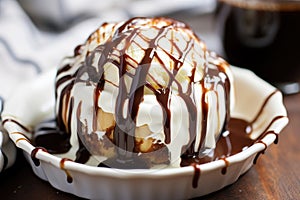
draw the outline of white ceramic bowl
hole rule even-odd
[[[10,137],[19,148],[23,149],[27,158],[30,163],[35,174],[44,180],[49,181],[52,186],[60,190],[82,197],[93,199],[186,199],[205,195],[218,190],[228,185],[233,183],[252,166],[256,155],[262,151],[268,146],[274,142],[276,138],[276,134],[267,134],[258,142],[241,152],[226,158],[227,163],[222,160],[215,161],[197,166],[192,166],[180,168],[172,168],[140,170],[124,170],[94,167],[69,161],[64,162],[64,167],[61,166],[61,158],[43,151],[38,151],[36,156],[40,161],[40,165],[36,167],[31,158],[31,151],[36,148],[24,137],[31,137],[30,133],[25,131],[15,120],[29,129],[38,123],[46,119],[54,117],[54,85],[55,71],[53,70],[43,75],[37,79],[23,85],[15,91],[13,96],[7,101],[2,115],[4,126],[9,133]],[[264,105],[264,111],[255,122],[253,125],[253,139],[256,139],[262,131],[273,131],[278,134],[288,123],[287,113],[282,101],[282,93],[276,92],[276,88],[263,81],[250,71],[240,68],[232,67],[235,82],[234,82],[236,101],[235,107],[232,111],[232,116],[251,121]],[[67,172],[73,179],[72,183],[68,183],[67,177]],[[227,173],[222,175],[221,170],[227,166]],[[263,102],[272,94],[273,94],[266,104]],[[199,178],[195,172],[200,172]],[[277,120],[273,120],[270,125],[271,118]]]

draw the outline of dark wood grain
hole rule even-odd
[[[272,145],[267,149],[266,153],[260,156],[256,165],[255,165],[235,183],[221,190],[214,193],[198,199],[203,199],[207,200],[216,199],[236,199],[251,200],[255,199],[286,200],[293,200],[300,199],[300,124],[300,94],[292,96],[288,96],[283,99],[287,108],[290,121],[288,125],[280,135],[278,145]],[[55,189],[48,183],[37,178],[33,173],[30,167],[24,159],[21,153],[19,156],[18,161],[14,167],[0,175],[0,198],[5,197],[4,199],[29,199],[33,200],[42,198],[51,200],[58,199],[70,200],[79,198]]]

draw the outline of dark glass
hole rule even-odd
[[[299,92],[300,70],[300,1],[292,1],[258,0],[254,1],[246,0],[220,0],[218,3],[218,12],[217,14],[222,42],[224,50],[224,57],[233,65],[250,69],[262,78],[280,88],[286,93]]]

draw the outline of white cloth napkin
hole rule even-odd
[[[209,12],[213,10],[215,6],[215,0],[174,0],[171,4],[169,0],[122,0],[124,1],[110,0],[103,1],[95,0],[18,0],[0,0],[0,98],[6,100],[14,91],[16,87],[26,81],[34,78],[43,72],[53,67],[57,67],[64,56],[72,55],[74,47],[84,42],[88,35],[105,21],[120,21],[135,16],[155,16],[190,9],[199,12]],[[6,133],[0,125],[0,172],[14,163],[16,156],[16,150]]]

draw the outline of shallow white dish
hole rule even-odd
[[[220,160],[196,166],[192,166],[180,168],[174,168],[139,170],[124,170],[94,167],[76,163],[71,161],[61,162],[61,158],[40,150],[34,156],[40,160],[40,165],[36,167],[31,158],[31,153],[35,148],[25,137],[31,138],[31,134],[22,128],[21,124],[30,129],[36,124],[46,119],[54,117],[54,85],[55,71],[53,70],[32,81],[21,86],[7,102],[2,115],[4,126],[9,133],[10,137],[19,148],[23,149],[25,155],[30,163],[35,174],[44,180],[49,181],[52,186],[60,190],[82,197],[90,199],[186,199],[205,195],[218,190],[228,185],[233,183],[252,166],[256,155],[264,150],[268,146],[274,142],[276,138],[276,134],[267,134],[262,139],[245,150],[232,156],[226,157],[226,162]],[[250,121],[254,118],[263,105],[264,111],[254,123],[252,133],[254,141],[262,131],[273,131],[278,134],[288,123],[287,113],[282,101],[282,93],[276,91],[274,87],[259,78],[250,71],[240,68],[232,67],[235,82],[234,83],[236,100],[235,101],[235,108],[231,112],[233,116]],[[70,184],[67,180],[68,173],[74,179]],[[226,167],[227,172],[224,175],[220,172]],[[263,102],[272,94],[267,103]],[[199,177],[196,172],[200,172]]]

